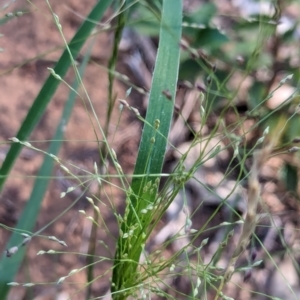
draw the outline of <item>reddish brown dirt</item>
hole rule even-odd
[[[0,27],[0,32],[5,35],[0,40],[0,47],[5,50],[1,54],[0,83],[0,159],[2,163],[9,146],[9,138],[15,136],[28,110],[49,74],[47,67],[53,67],[53,63],[60,57],[63,42],[53,22],[49,9],[44,1],[37,1],[33,5],[19,1],[1,13],[20,10],[26,12],[23,16],[13,18]],[[66,242],[68,248],[42,237],[36,238],[29,243],[26,258],[15,281],[22,283],[33,282],[37,285],[31,288],[13,287],[7,300],[63,300],[69,297],[73,300],[85,299],[86,274],[84,270],[75,274],[60,285],[56,284],[57,280],[66,275],[72,270],[86,266],[87,262],[84,256],[69,253],[86,253],[87,249],[91,222],[77,211],[85,210],[87,215],[93,215],[93,208],[82,198],[77,204],[40,233],[45,236],[54,236]],[[109,258],[96,264],[95,273],[96,279],[92,289],[93,297],[104,296],[109,286],[110,269],[118,230],[114,216],[113,205],[119,211],[123,210],[124,194],[120,189],[103,184],[105,189],[99,193],[97,183],[91,186],[90,194],[96,194],[103,203],[99,204],[101,215],[105,221],[106,227],[102,225],[98,232],[97,256]],[[37,173],[44,157],[39,153],[25,149],[17,160],[0,196],[0,223],[14,228],[31,192],[35,179],[28,177]],[[93,162],[99,161],[98,148],[91,122],[96,125],[96,120],[92,115],[90,108],[86,111],[82,101],[78,97],[70,120],[65,129],[65,140],[59,156],[64,162],[73,164],[84,170],[93,171]],[[140,122],[128,117],[128,110],[120,114],[116,104],[109,130],[109,143],[115,150],[125,173],[132,171],[140,133]],[[69,89],[61,84],[41,120],[29,139],[36,147],[46,150],[61,117],[61,113],[69,93]],[[83,79],[100,124],[105,126],[108,83],[107,72],[97,64],[90,62]],[[38,231],[51,222],[67,208],[78,197],[74,193],[61,199],[59,194],[67,189],[55,178],[50,184],[42,203],[41,211],[34,230]],[[82,21],[81,17],[88,13],[93,4],[75,0],[60,1],[52,0],[51,4],[54,11],[59,17],[65,37],[69,41]],[[280,186],[268,181],[263,188],[263,198],[272,213],[280,213],[286,209],[282,202],[289,202],[289,195],[279,193]],[[111,53],[112,36],[109,31],[97,35],[92,57],[102,66],[106,66]],[[210,213],[200,208],[193,225],[199,229]],[[0,251],[4,251],[10,234],[7,230],[0,228]],[[290,208],[292,212],[287,218],[298,220],[298,206],[292,198]],[[117,81],[114,88],[117,98],[124,97],[126,88]],[[50,249],[67,252],[57,255],[47,255],[37,256],[37,251]],[[275,158],[270,164],[277,169],[281,168],[282,160]],[[234,123],[236,115],[227,113],[228,123]],[[71,70],[66,77],[66,82],[71,83],[74,76]],[[185,137],[180,137],[177,147],[184,142]],[[58,166],[50,175],[57,176]],[[193,3],[198,1],[185,1],[188,7]],[[116,186],[120,186],[118,180],[112,181]],[[253,124],[244,123],[245,129]],[[214,178],[216,173],[205,175]],[[216,220],[214,225],[218,225],[221,220]],[[100,140],[102,134],[96,130]],[[109,166],[109,172],[115,171]],[[245,295],[239,299],[247,299]],[[200,244],[200,240],[195,243]]]

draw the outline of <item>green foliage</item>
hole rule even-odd
[[[114,201],[110,200],[111,212],[116,218],[119,231],[114,258],[104,258],[112,264],[111,292],[113,299],[139,298],[152,293],[165,298],[176,299],[205,299],[209,293],[215,293],[215,299],[231,299],[225,295],[226,285],[234,272],[251,271],[261,263],[250,258],[247,266],[238,267],[237,260],[244,254],[246,247],[254,237],[259,213],[260,189],[259,177],[263,164],[275,155],[292,154],[297,160],[297,145],[300,134],[298,112],[300,72],[299,67],[292,59],[279,60],[281,44],[293,46],[297,23],[282,35],[277,34],[279,8],[273,16],[253,15],[250,20],[235,16],[225,16],[230,27],[223,29],[215,25],[215,19],[220,18],[217,6],[212,3],[205,3],[191,12],[183,13],[183,0],[122,1],[102,0],[96,4],[63,53],[30,109],[0,169],[0,189],[2,189],[23,146],[44,113],[57,88],[63,78],[72,65],[77,78],[71,87],[71,92],[49,149],[45,151],[26,145],[46,155],[30,197],[20,217],[15,229],[5,228],[14,231],[0,262],[0,298],[5,299],[10,287],[18,284],[13,281],[26,252],[23,233],[36,238],[44,229],[32,233],[49,181],[46,177],[52,172],[55,162],[64,167],[57,156],[63,137],[62,127],[69,118],[72,111],[77,88],[82,84],[81,77],[90,58],[90,53],[86,54],[78,73],[75,62],[80,50],[91,36],[93,29],[111,5],[115,14],[114,40],[112,53],[108,65],[108,100],[105,129],[96,120],[104,142],[99,149],[99,161],[105,165],[109,161],[115,169],[125,198],[125,211],[123,215],[117,212]],[[145,118],[125,101],[122,102],[144,125],[133,174],[124,174],[116,156],[107,139],[112,119],[112,113],[117,98],[113,90],[121,38],[125,26],[159,40],[159,44]],[[204,186],[206,192],[191,215],[185,212],[185,225],[156,252],[146,253],[145,247],[157,225],[175,199],[183,194],[183,210],[188,207],[187,183],[192,177],[194,186]],[[167,147],[177,148],[169,143],[169,132],[173,120],[180,121],[190,129],[189,146],[183,151],[179,149],[174,150],[179,158],[171,174],[166,174],[166,180],[161,180]],[[218,161],[224,152],[230,155],[223,178],[217,188],[230,184],[225,180],[235,177],[236,182],[228,194],[222,197],[210,186],[197,177],[197,172],[203,170],[206,162],[212,160]],[[93,208],[94,216],[88,217],[92,225],[86,269],[88,281],[86,299],[90,299],[94,279],[93,268],[97,261],[97,227],[103,226],[109,232],[98,206],[101,200],[94,196],[88,199]],[[191,90],[198,93],[192,110],[198,110],[199,119],[190,121],[180,110],[178,118],[173,115],[176,100],[178,80],[187,81],[187,93]],[[290,160],[287,164],[284,160],[281,175],[287,191],[295,198],[299,198],[298,174],[300,168]],[[209,230],[224,229],[210,260],[204,263],[202,251],[209,239],[203,239],[199,247],[199,240]],[[215,209],[197,229],[192,228],[193,216],[207,198],[217,203]],[[99,172],[95,163],[95,174],[88,173],[88,181],[84,181],[70,173],[86,191],[91,180],[97,180],[101,189],[101,184],[114,185],[109,174]],[[286,84],[295,87],[294,92],[274,108],[269,103],[276,92],[284,88]],[[239,198],[234,195],[238,185],[245,182],[248,189],[248,202],[244,210],[239,211]],[[187,237],[191,240],[166,260],[161,254],[170,244]],[[163,279],[182,278],[189,281],[188,293],[179,291]],[[239,238],[235,240],[236,246],[232,254],[225,253],[237,225],[241,227]],[[209,228],[210,223],[224,206],[227,210],[227,220]],[[220,272],[218,264],[224,254],[229,264]],[[277,267],[270,250],[262,247],[270,260]],[[0,20],[0,24],[11,20],[14,16],[9,16]],[[190,157],[195,148],[199,149],[192,162]],[[57,28],[61,32],[58,18],[53,15]],[[58,280],[59,285],[71,274]],[[240,93],[247,78],[247,88]],[[132,177],[131,185],[127,183],[127,176]],[[64,246],[63,241],[49,237]],[[64,210],[51,224],[63,215]],[[93,128],[98,143],[97,131]],[[91,110],[97,119],[91,103]],[[219,141],[211,146],[215,139]]]
[[[123,222],[121,228],[121,234],[118,242],[112,281],[112,291],[114,299],[124,299],[133,292],[130,288],[138,284],[137,267],[142,249],[148,235],[148,228],[152,221],[152,212],[150,209],[146,214],[141,213],[150,205],[155,206],[157,199],[157,194],[159,182],[159,176],[153,176],[153,174],[159,174],[162,169],[164,158],[174,105],[179,64],[179,46],[181,34],[181,22],[182,0],[166,0],[163,7],[161,20],[160,41],[152,83],[149,103],[142,136],[135,168],[134,175],[144,175],[133,178],[130,191],[127,196],[127,206]],[[125,237],[132,230],[134,232],[133,236]]]

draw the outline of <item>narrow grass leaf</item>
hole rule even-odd
[[[148,205],[154,202],[157,190],[157,185],[151,188],[150,179],[153,184],[156,178],[148,176],[152,174],[159,174],[162,169],[167,143],[168,136],[173,112],[178,75],[180,51],[179,46],[181,35],[182,7],[182,0],[164,0],[162,12],[160,32],[160,40],[153,77],[148,108],[134,173],[134,175],[145,175],[133,177],[131,188],[132,192],[130,195],[129,213],[127,217],[127,221],[122,224],[121,230],[124,234],[118,241],[115,264],[113,272],[112,289],[112,293],[113,299],[124,299],[128,296],[124,291],[129,290],[137,284],[137,268],[142,248],[144,231],[147,227],[147,223],[140,224],[139,219],[142,215],[145,220],[149,223],[151,222],[151,211],[149,210],[146,214],[142,214]],[[134,235],[124,241],[124,235],[128,233],[136,224]]]

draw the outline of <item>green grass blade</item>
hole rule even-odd
[[[54,160],[46,155],[36,179],[35,184],[30,197],[24,209],[16,227],[16,228],[31,232],[33,229],[37,219],[41,204],[48,186],[50,179],[44,178],[50,175],[52,172],[54,164]],[[5,299],[6,296],[10,288],[7,284],[8,282],[12,282],[23,260],[25,253],[25,248],[21,247],[17,253],[10,258],[8,258],[3,254],[0,263],[0,299]],[[58,125],[54,136],[54,140],[51,144],[47,152],[56,155],[61,147],[64,133],[63,130],[70,117],[77,95],[75,91],[76,91],[79,85],[78,81],[76,79],[73,85],[74,92],[72,89],[67,101],[60,121]],[[22,239],[19,233],[14,232],[11,237],[7,245],[7,249],[21,243]],[[83,74],[91,54],[89,52],[85,57],[78,73]]]
[[[181,34],[181,22],[180,24],[177,17],[180,13],[176,13],[171,9],[172,5],[179,1],[165,1],[162,19],[162,25],[160,33],[160,43],[153,78],[148,109],[147,108],[146,122],[144,126],[142,138],[140,145],[134,173],[135,175],[146,174],[160,173],[162,168],[167,143],[167,139],[173,113],[178,74],[180,49],[179,46]],[[133,179],[132,188],[135,193],[139,194],[143,180],[140,176]],[[161,133],[156,135],[154,127],[155,119],[160,121],[159,131]],[[155,134],[155,142],[152,148],[150,140]],[[168,2],[172,2],[169,8],[170,12],[166,13],[166,8]],[[171,100],[164,93],[171,95]]]
[[[118,241],[115,263],[113,273],[112,290],[114,299],[124,299],[129,295],[122,291],[128,290],[137,284],[137,267],[142,249],[143,239],[146,229],[151,222],[149,215],[140,213],[142,209],[155,201],[158,183],[154,184],[155,178],[151,177],[151,180],[147,175],[160,173],[162,169],[167,143],[167,139],[173,113],[179,65],[180,47],[182,12],[182,0],[164,0],[161,20],[160,39],[158,51],[150,95],[149,104],[135,168],[134,175],[146,175],[134,177],[131,186],[132,193],[129,195],[130,199],[128,207],[129,213],[125,214],[121,229],[123,234],[128,232],[132,227],[138,225],[134,232],[134,235],[127,239],[125,239],[121,236]],[[146,192],[150,179],[153,185]],[[159,128],[154,128],[159,121]]]
[[[115,99],[113,96],[113,85],[115,77],[115,73],[114,73],[118,57],[118,52],[119,46],[122,36],[123,30],[126,24],[128,12],[128,9],[121,11],[121,13],[116,17],[117,19],[117,24],[115,30],[114,37],[114,41],[111,58],[109,60],[108,64],[108,68],[111,72],[108,72],[109,85],[108,92],[108,98],[109,102],[108,105],[107,120],[105,132],[107,134],[108,130],[107,128],[110,123],[109,121],[111,117],[112,111],[115,103]]]
[[[19,140],[23,141],[27,139],[41,118],[49,102],[61,81],[55,79],[51,74],[49,76],[39,93],[29,111],[19,130],[17,137]],[[91,33],[92,29],[96,26],[96,22],[100,20],[110,4],[111,4],[112,0],[101,0],[96,4],[71,41],[69,47],[73,57],[77,57],[81,48]],[[12,167],[22,147],[22,144],[15,143],[11,147],[4,161],[0,170],[0,190],[1,190]],[[71,64],[71,59],[67,50],[65,50],[54,68],[56,74],[60,75],[63,79]]]

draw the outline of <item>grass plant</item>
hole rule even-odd
[[[47,68],[50,74],[30,108],[16,136],[10,139],[11,146],[0,169],[0,191],[3,187],[23,146],[44,155],[44,160],[36,179],[32,193],[14,229],[1,223],[2,228],[13,232],[0,261],[0,299],[7,299],[10,287],[21,285],[29,289],[41,284],[36,282],[20,283],[14,279],[24,259],[27,245],[38,239],[46,238],[67,248],[65,240],[44,234],[47,228],[73,209],[83,196],[90,206],[93,215],[88,216],[85,209],[78,210],[91,223],[87,253],[75,253],[86,257],[85,265],[57,279],[56,285],[71,283],[73,274],[86,271],[87,283],[80,286],[70,299],[78,297],[83,289],[85,299],[100,299],[110,297],[117,300],[128,299],[230,299],[230,284],[243,284],[234,276],[242,274],[247,279],[263,260],[256,260],[254,243],[260,243],[261,257],[271,262],[275,269],[279,269],[275,256],[256,233],[262,215],[267,215],[286,252],[296,266],[296,256],[287,244],[280,228],[274,227],[273,216],[267,211],[260,215],[265,206],[261,198],[262,189],[261,180],[263,168],[273,157],[297,153],[297,131],[290,128],[298,114],[294,104],[298,100],[300,72],[283,77],[274,89],[275,76],[270,77],[264,87],[251,73],[262,71],[259,66],[264,58],[265,41],[269,39],[275,42],[268,66],[276,73],[278,48],[277,24],[283,9],[279,4],[275,5],[275,14],[269,18],[259,15],[252,22],[242,21],[237,31],[237,40],[232,47],[232,52],[242,51],[248,62],[241,66],[239,61],[232,63],[233,55],[224,49],[229,39],[211,20],[216,13],[216,6],[208,3],[201,8],[206,14],[184,13],[182,0],[123,1],[102,0],[97,2],[69,43],[65,39],[64,28],[50,3],[45,0],[65,48],[54,68]],[[114,94],[114,81],[120,78],[135,89],[142,90],[116,71],[118,53],[123,31],[126,26],[134,26],[136,21],[142,29],[154,32],[159,28],[157,53],[147,108],[145,116],[126,99],[121,99],[117,131],[123,113],[127,111],[144,126],[142,132],[133,173],[127,174],[109,141],[110,129],[118,96]],[[59,150],[64,140],[63,126],[70,118],[76,96],[81,100],[95,136],[99,157],[91,170],[67,162],[59,157]],[[82,79],[92,55],[94,28],[100,24],[100,31],[111,29],[114,33],[113,49],[108,64],[108,94],[105,126],[97,116],[94,104]],[[60,194],[62,199],[79,187],[81,192],[71,204],[48,224],[36,230],[35,225],[55,164],[73,184]],[[60,83],[71,90],[52,142],[47,150],[42,150],[28,141]],[[181,198],[178,211],[184,216],[180,229],[156,249],[149,251],[148,244],[156,238],[157,229],[176,204]],[[184,89],[194,92],[195,104],[192,110],[197,110],[197,125],[190,123],[181,110],[175,116],[174,111],[178,93],[178,81],[187,79],[194,82],[183,81]],[[213,162],[217,164],[228,152],[231,157],[216,188],[204,183],[198,174]],[[190,141],[184,151],[169,137],[172,121],[180,120],[189,131]],[[271,111],[266,104],[289,80],[295,87],[294,93]],[[241,113],[239,99],[243,83],[251,77],[254,81],[250,90],[246,113]],[[213,198],[215,209],[195,226],[195,216],[204,206],[204,200]],[[206,193],[194,207],[190,202],[189,184],[203,187]],[[98,296],[92,291],[93,284],[111,275],[107,294]],[[108,192],[110,187],[121,190],[125,203],[122,213]],[[119,236],[114,236],[102,212],[105,208],[115,218]],[[164,172],[167,152],[172,150],[178,157],[170,172]],[[247,188],[245,206],[239,211],[240,200],[234,198],[243,183]],[[100,229],[116,243],[113,252],[103,241],[100,245],[98,238]],[[205,251],[212,243],[217,231],[222,233],[210,258],[205,257]],[[99,276],[95,275],[95,267],[103,262],[109,263],[110,267]],[[217,215],[224,211],[228,212],[226,221],[210,226]],[[239,35],[248,30],[251,43],[239,45]],[[247,292],[254,297],[260,294],[271,299],[280,299],[274,295],[254,290]],[[61,255],[69,251],[41,250],[38,255]],[[88,48],[79,68],[76,60],[85,43]],[[69,68],[73,70],[75,77],[73,84],[69,84],[64,78]],[[298,297],[283,274],[280,272],[293,300]],[[225,195],[218,194],[218,188],[228,187],[233,176],[235,180]],[[97,251],[100,246],[111,252],[107,257],[99,256]],[[180,241],[181,247],[174,252],[168,249]],[[96,190],[93,195],[85,196],[96,182]],[[212,59],[219,56],[221,67],[216,66]],[[293,171],[291,164],[286,164],[287,174]],[[134,20],[134,14],[142,16],[140,20]],[[209,54],[199,49],[199,42]],[[178,287],[177,281],[185,284],[184,288]],[[106,13],[106,24],[100,23]],[[297,191],[297,187],[290,184],[291,190]],[[289,113],[279,113],[286,108]],[[14,16],[8,15],[7,23]],[[245,257],[250,259],[245,266]],[[234,82],[235,74],[240,74]],[[233,121],[228,122],[228,114]],[[241,291],[247,290],[243,285]]]

